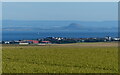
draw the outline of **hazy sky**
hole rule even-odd
[[[118,7],[117,2],[3,2],[3,7],[2,5],[3,9],[2,11],[3,13],[3,20],[72,20],[89,21],[106,21],[117,20],[118,18]]]

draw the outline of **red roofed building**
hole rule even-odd
[[[35,43],[33,44],[38,44],[40,42],[36,40],[27,40],[29,41]]]

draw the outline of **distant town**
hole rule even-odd
[[[109,42],[120,41],[120,38],[118,37],[113,38],[109,36],[107,36],[103,38],[67,38],[63,37],[65,38],[61,37],[48,37],[34,40],[18,40],[4,41],[0,41],[0,44],[15,44],[24,45],[35,44],[39,45],[48,44],[60,44],[73,43],[77,43],[90,42]]]

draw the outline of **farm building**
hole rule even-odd
[[[10,44],[10,41],[6,41],[3,43],[7,44]]]
[[[18,43],[21,45],[28,45],[30,43],[23,42]]]
[[[31,44],[26,41],[20,41],[19,44],[22,45],[26,45]]]

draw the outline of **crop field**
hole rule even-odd
[[[54,44],[43,46],[36,46],[38,45],[33,46],[27,45],[29,46],[11,45],[3,45],[2,52],[2,56],[3,62],[2,60],[3,68],[3,73],[117,73],[118,71],[118,50],[117,43],[78,43],[74,44]]]

